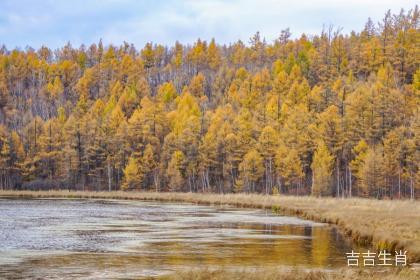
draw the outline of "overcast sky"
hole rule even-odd
[[[69,41],[76,46],[98,42],[101,37],[105,43],[119,44],[125,41],[141,47],[147,42],[161,43],[171,45],[177,40],[183,43],[190,43],[199,38],[208,40],[214,37],[218,43],[229,43],[240,39],[246,42],[257,30],[269,41],[275,40],[282,29],[289,27],[295,38],[303,33],[310,34],[320,33],[323,25],[333,24],[342,27],[345,34],[353,30],[360,31],[369,16],[377,23],[387,10],[398,13],[402,7],[406,10],[414,8],[417,0],[274,0],[212,0],[154,0],[150,1],[134,0],[0,0],[0,45],[4,44],[9,48],[31,46],[37,48],[44,45],[54,48],[60,47]]]

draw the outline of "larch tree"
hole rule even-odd
[[[417,51],[419,10],[417,6],[412,9],[392,15],[389,11],[379,25],[369,20],[361,31],[344,34],[340,28],[327,27],[320,34],[292,36],[290,30],[283,30],[276,40],[268,42],[258,32],[247,42],[239,41],[223,45],[212,39],[208,41],[198,39],[191,45],[176,44],[168,46],[148,42],[138,50],[133,44],[104,45],[102,41],[87,46],[73,47],[70,43],[56,50],[46,47],[8,50],[0,47],[0,176],[3,187],[26,189],[61,188],[81,190],[153,189],[158,191],[225,192],[277,192],[300,195],[368,196],[382,198],[416,198],[420,197],[419,170],[419,125],[418,110],[420,86],[420,74]]]
[[[365,196],[373,196],[378,198],[382,198],[385,194],[384,181],[384,171],[382,167],[383,163],[383,151],[378,147],[372,147],[367,150],[366,157],[361,168],[360,176],[359,181],[360,179],[359,187],[361,192],[360,195]]]
[[[279,192],[285,192],[285,186],[291,190],[295,189],[295,193],[298,193],[298,189],[303,186],[301,185],[304,174],[301,160],[298,153],[296,149],[292,148],[288,148],[284,143],[280,143],[275,158],[277,178],[277,184]]]
[[[130,156],[130,157],[127,164],[124,169],[124,180],[121,186],[123,191],[124,190],[140,190],[142,185],[142,181],[144,177],[143,170],[138,158],[134,156]]]
[[[352,173],[350,175],[350,180],[351,180],[353,176],[358,180],[357,184],[359,190],[362,190],[361,184],[363,167],[365,162],[369,146],[363,139],[359,141],[359,142],[354,148],[353,146],[352,153],[354,154],[354,158],[350,163],[350,169]],[[350,196],[352,193],[352,184],[350,181]]]
[[[277,145],[278,143],[278,136],[276,131],[270,126],[266,126],[262,131],[259,138],[258,145],[258,149],[263,158],[264,162],[265,172],[264,170],[265,176],[264,175],[265,185],[265,194],[269,194],[273,188],[275,183],[274,173],[275,169],[274,159],[275,159]]]
[[[185,172],[185,156],[182,151],[177,150],[173,153],[170,161],[168,165],[167,174],[169,180],[169,184],[170,190],[175,191],[181,191],[184,185],[185,181],[183,173]]]
[[[242,161],[239,166],[240,174],[240,182],[241,186],[245,192],[256,192],[256,184],[262,177],[264,173],[263,159],[256,149],[252,149],[247,152],[244,156]]]
[[[323,195],[328,195],[331,191],[331,179],[333,168],[334,158],[331,154],[328,148],[324,142],[319,142],[316,150],[314,154],[313,161],[311,166],[312,170],[312,195],[318,196]]]

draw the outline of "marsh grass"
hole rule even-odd
[[[185,202],[210,205],[230,205],[238,207],[269,209],[279,214],[294,215],[307,219],[336,225],[346,235],[352,238],[354,242],[360,245],[371,246],[377,249],[385,249],[392,252],[396,250],[407,250],[407,255],[410,262],[420,262],[420,201],[398,200],[378,200],[358,198],[342,199],[287,196],[275,196],[252,194],[214,194],[192,193],[167,193],[145,192],[86,192],[64,191],[0,191],[0,197],[52,198],[62,198],[115,199],[138,200],[149,200],[175,202]]]
[[[294,269],[290,270],[278,269],[264,269],[246,270],[204,269],[175,272],[176,273],[157,278],[163,280],[208,280],[206,279],[219,280],[225,279],[234,280],[277,280],[281,279],[286,280],[336,280],[340,279],[347,280],[361,279],[366,280],[415,280],[420,279],[420,271],[409,269],[388,269],[384,270],[372,269],[359,270],[350,268],[331,271],[313,270],[304,270]]]

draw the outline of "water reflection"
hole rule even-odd
[[[150,202],[86,200],[15,200],[1,199],[0,205],[0,277],[11,279],[45,277],[61,279],[82,278],[91,279],[107,277],[112,278],[136,278],[149,275],[155,275],[183,268],[202,266],[249,267],[260,266],[296,266],[330,268],[346,265],[345,253],[351,250],[349,245],[334,228],[322,224],[291,217],[273,215],[269,211],[240,209],[228,207],[211,207],[186,204],[175,204]]]

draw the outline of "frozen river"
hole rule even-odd
[[[202,267],[249,268],[265,266],[297,266],[311,268],[315,267],[328,269],[346,265],[345,253],[351,251],[350,246],[335,229],[327,225],[286,216],[279,216],[265,210],[240,209],[231,207],[213,207],[188,204],[139,201],[105,200],[31,199],[0,199],[0,278],[13,279],[100,279],[136,279],[147,276],[164,274],[176,270]]]

